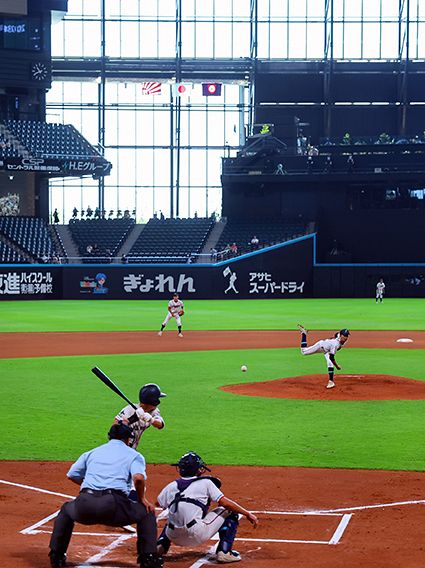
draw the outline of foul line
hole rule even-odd
[[[70,495],[57,492],[50,491],[45,489],[37,488],[33,486],[30,486],[9,481],[0,479],[0,483],[13,486],[22,488],[27,489],[38,492],[57,496],[74,499],[77,495]]]
[[[412,505],[425,504],[425,500],[413,500],[409,501],[405,501],[389,503],[362,506],[339,508],[340,509],[320,510],[315,513],[320,514],[343,513],[349,511],[359,511],[363,510],[380,508],[393,507],[407,505]]]
[[[250,511],[254,514],[277,515],[287,515],[310,516],[308,515],[315,516],[341,516],[341,513],[337,512],[325,511],[310,511],[312,510],[306,511],[272,511],[263,510],[259,511]]]

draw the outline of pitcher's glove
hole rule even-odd
[[[184,310],[181,310],[178,315],[180,316],[180,317],[184,315]]]

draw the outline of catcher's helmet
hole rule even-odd
[[[202,474],[204,470],[211,471],[203,461],[199,455],[194,452],[189,452],[184,454],[176,464],[171,464],[177,467],[179,471],[181,476],[186,477],[190,477]]]
[[[110,439],[128,440],[132,435],[132,429],[127,425],[121,422],[118,423],[112,425],[108,433],[109,440]]]
[[[345,328],[339,331],[339,335],[344,335],[342,336],[348,337],[350,334],[349,330]]]
[[[167,396],[165,393],[162,393],[160,387],[156,384],[150,383],[145,385],[140,389],[139,394],[139,399],[140,403],[143,403],[156,406],[160,404],[160,398]]]

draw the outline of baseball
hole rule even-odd
[[[242,365],[241,367],[241,371],[244,372],[248,371],[247,370],[247,366],[246,365]]]

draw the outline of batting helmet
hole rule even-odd
[[[167,396],[165,393],[162,393],[160,387],[156,384],[150,383],[145,385],[140,389],[139,394],[139,399],[140,403],[143,403],[156,406],[160,404],[160,398]]]
[[[184,454],[176,464],[171,464],[177,467],[179,471],[181,476],[186,477],[191,477],[200,474],[206,470],[211,471],[203,461],[199,455],[194,452],[189,452]]]
[[[348,337],[350,334],[349,330],[345,328],[339,331],[339,335],[344,335],[342,336]]]
[[[112,425],[108,433],[108,436],[111,441],[111,439],[128,440],[132,436],[132,432],[131,428],[127,425],[121,422]]]

